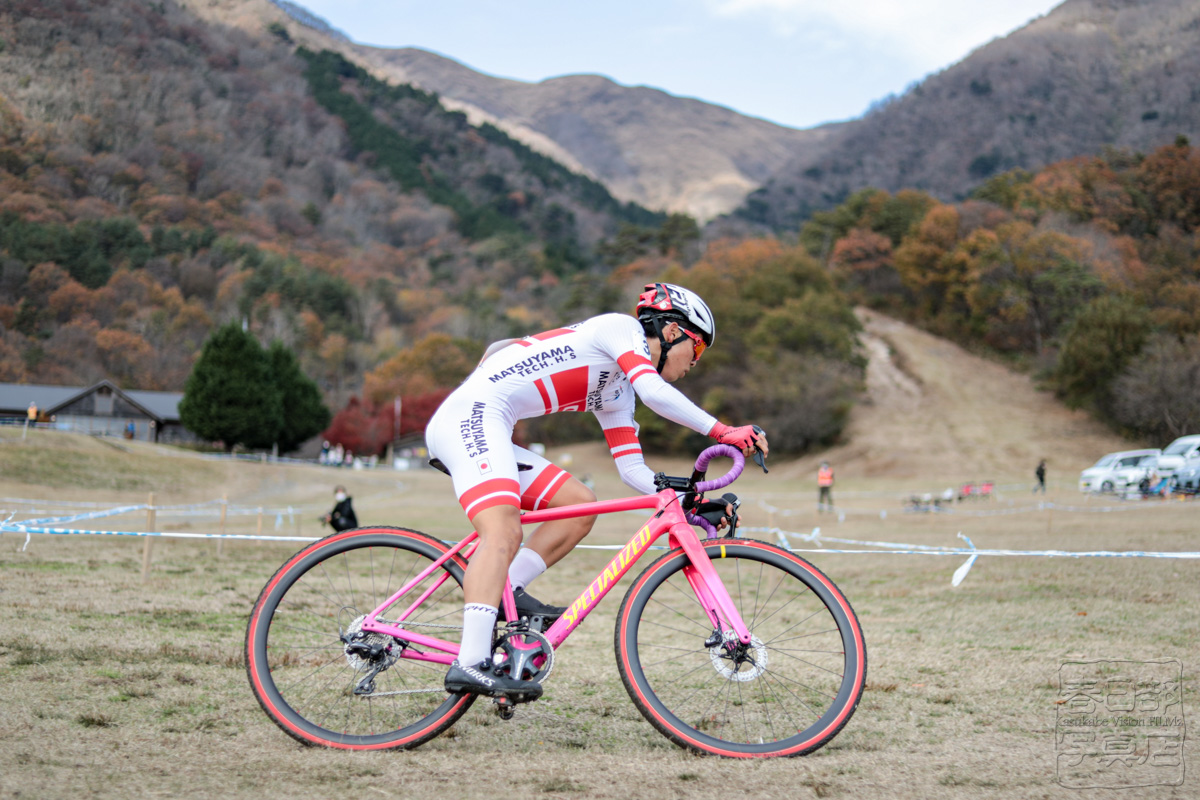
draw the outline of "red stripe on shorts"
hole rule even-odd
[[[540,505],[537,501],[546,489],[561,475],[569,475],[565,471],[552,464],[546,466],[530,485],[521,498],[521,507],[526,510],[539,510],[546,507],[557,491],[548,494]]]
[[[499,492],[510,492],[514,495],[519,496],[520,492],[519,482],[508,478],[494,478],[483,482],[467,490],[458,500],[465,510],[474,502],[487,495]]]

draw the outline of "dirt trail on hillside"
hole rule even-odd
[[[860,308],[857,313],[865,329],[860,338],[869,357],[865,395],[853,411],[842,445],[781,470],[786,477],[801,477],[823,458],[829,460],[841,476],[880,478],[935,478],[949,481],[988,480],[1032,480],[1034,468],[1041,457],[1047,459],[1051,475],[1060,480],[1072,477],[1104,453],[1124,448],[1129,444],[1083,412],[1069,410],[1049,393],[1036,390],[1031,378],[974,355],[953,344],[876,312]]]

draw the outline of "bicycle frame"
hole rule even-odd
[[[522,515],[522,524],[533,524],[555,520],[653,508],[657,512],[635,534],[544,635],[556,650],[656,540],[667,534],[670,546],[683,549],[691,561],[683,572],[715,629],[723,634],[731,630],[743,644],[750,644],[751,636],[705,551],[694,528],[688,523],[675,491],[666,489],[656,494],[608,501],[600,501],[529,512]],[[428,652],[406,647],[401,652],[403,658],[450,665],[458,653],[457,644],[401,628],[406,619],[451,576],[446,572],[414,600],[395,622],[378,620],[384,610],[395,604],[441,566],[461,553],[463,558],[469,558],[477,546],[478,534],[473,531],[366,616],[361,629],[366,632],[379,633],[436,652]],[[516,612],[511,585],[506,581],[502,597],[507,619],[516,619]]]

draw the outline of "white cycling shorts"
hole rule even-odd
[[[431,457],[439,459],[450,472],[456,494],[469,520],[485,509],[500,505],[508,505],[525,510],[539,510],[547,507],[552,499],[571,476],[544,458],[512,442],[513,425],[502,415],[489,408],[487,402],[460,396],[456,393],[451,395],[435,413],[426,429],[426,443]]]

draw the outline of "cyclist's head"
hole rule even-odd
[[[700,356],[715,341],[715,322],[711,311],[701,298],[693,292],[677,285],[665,283],[652,283],[646,285],[637,302],[636,313],[647,335],[657,335],[661,346],[661,355],[657,369],[661,374],[669,349],[675,345],[685,341],[693,345],[694,360],[698,360]],[[663,329],[672,322],[677,323],[686,335],[668,343],[663,335]]]

